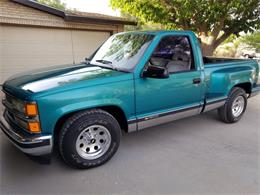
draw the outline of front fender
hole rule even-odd
[[[70,91],[66,91],[42,97],[37,101],[39,109],[42,131],[45,133],[53,133],[56,124],[59,119],[63,116],[77,111],[100,107],[105,106],[116,106],[123,110],[127,119],[129,119],[134,116],[135,112],[134,101],[134,95],[133,80],[128,80],[130,81],[125,81],[102,85],[78,89]]]

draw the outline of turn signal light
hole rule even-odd
[[[37,116],[38,115],[38,111],[37,106],[35,103],[27,103],[26,106],[26,115],[29,116]]]
[[[29,131],[33,133],[37,133],[41,132],[40,123],[38,122],[28,122],[28,127]]]

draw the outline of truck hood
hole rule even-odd
[[[4,84],[4,90],[11,93],[15,91],[25,91],[31,93],[35,93],[66,86],[71,85],[75,83],[84,81],[106,79],[106,82],[121,75],[129,75],[126,73],[117,71],[92,65],[79,64],[77,65],[67,65],[53,66],[48,68],[40,69],[13,76],[7,80]]]

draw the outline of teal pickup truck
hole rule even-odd
[[[0,125],[2,130],[13,144],[25,153],[34,156],[50,156],[56,146],[65,162],[72,167],[81,168],[89,168],[98,166],[109,160],[115,153],[119,146],[122,131],[127,132],[132,132],[178,119],[203,113],[217,108],[220,119],[226,123],[233,123],[238,121],[245,112],[248,98],[260,92],[259,73],[259,64],[253,60],[226,59],[203,57],[201,53],[200,45],[194,33],[189,31],[148,31],[146,32],[132,32],[120,33],[112,36],[85,61],[80,64],[56,66],[18,75],[8,79],[3,85],[2,89],[5,95],[2,102],[5,109]]]

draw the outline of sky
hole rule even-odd
[[[61,2],[66,3],[67,7],[72,9],[75,8],[80,11],[87,12],[98,13],[108,15],[116,16],[120,16],[120,12],[118,11],[113,10],[109,5],[109,0],[61,0]]]

